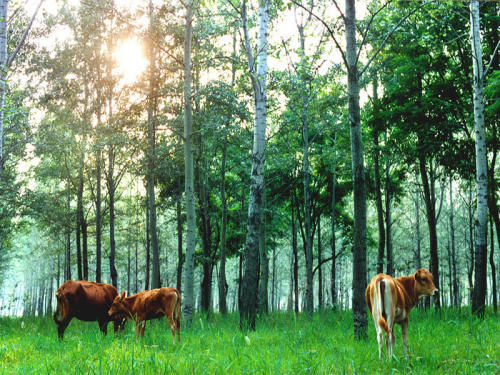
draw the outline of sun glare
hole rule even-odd
[[[148,59],[145,57],[143,45],[135,37],[130,39],[127,39],[120,42],[115,49],[114,57],[115,57],[117,72],[121,75],[123,84],[132,84],[137,78],[147,67],[149,63]]]

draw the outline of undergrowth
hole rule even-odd
[[[373,322],[369,316],[368,339],[364,341],[354,341],[351,312],[322,311],[314,314],[310,322],[304,314],[274,313],[259,318],[256,331],[245,333],[239,330],[239,315],[231,314],[225,318],[217,314],[209,316],[196,316],[191,327],[182,329],[182,342],[173,346],[169,326],[164,319],[147,324],[144,339],[136,339],[134,322],[128,322],[125,331],[116,336],[112,332],[112,323],[108,327],[110,333],[106,336],[101,334],[96,323],[73,320],[68,327],[63,342],[58,340],[56,326],[50,317],[34,318],[0,318],[0,374],[265,374],[500,374],[500,323],[498,317],[491,313],[482,321],[472,317],[467,310],[443,310],[439,313],[414,310],[410,316],[409,335],[409,359],[404,356],[399,325],[396,329],[395,356],[390,360],[378,358],[378,349]]]

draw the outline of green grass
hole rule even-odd
[[[112,331],[112,323],[108,327],[110,333],[105,337],[99,331],[96,323],[89,323],[73,320],[66,331],[64,341],[58,342],[55,323],[49,318],[0,318],[0,374],[272,374],[500,374],[500,320],[491,313],[484,321],[477,320],[464,311],[444,310],[439,314],[414,310],[410,316],[409,335],[410,358],[405,360],[400,333],[400,326],[396,328],[395,359],[379,361],[375,330],[370,316],[368,340],[357,342],[353,337],[351,312],[324,312],[315,314],[311,322],[303,315],[276,313],[258,319],[257,331],[248,333],[248,340],[238,328],[238,315],[231,315],[226,319],[214,314],[209,320],[196,316],[191,328],[182,330],[182,343],[172,346],[170,329],[164,319],[147,325],[144,339],[136,340],[134,323],[128,322],[124,332],[116,338]]]

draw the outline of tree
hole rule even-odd
[[[196,221],[194,203],[194,188],[193,155],[192,98],[191,93],[192,78],[191,71],[191,52],[193,12],[194,5],[192,0],[188,0],[185,4],[186,8],[184,42],[184,146],[185,168],[185,186],[187,225],[185,270],[184,293],[184,317],[189,325],[192,321],[194,310],[194,254],[196,239]]]
[[[267,75],[268,28],[269,22],[269,0],[259,0],[258,35],[257,55],[256,60],[252,51],[247,16],[247,2],[243,0],[241,9],[242,23],[244,38],[244,46],[247,57],[248,68],[253,90],[255,107],[254,122],[254,140],[252,154],[252,163],[246,240],[245,247],[245,269],[242,282],[242,290],[240,312],[240,328],[255,330],[259,267],[259,236],[261,229],[261,223],[265,184],[264,178],[266,135]]]
[[[482,51],[480,35],[479,12],[479,1],[471,1],[470,8],[471,41],[473,72],[473,85],[474,89],[473,94],[475,134],[476,166],[476,186],[477,216],[475,222],[475,228],[476,232],[475,241],[475,271],[474,288],[472,304],[472,311],[480,317],[484,317],[485,307],[487,268],[487,224],[488,202],[488,183],[484,113],[484,80]]]

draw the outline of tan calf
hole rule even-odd
[[[136,323],[136,333],[137,337],[144,336],[145,326],[147,320],[160,318],[166,316],[169,321],[172,333],[173,343],[175,346],[175,333],[177,332],[178,341],[180,341],[180,307],[181,301],[179,292],[176,288],[165,287],[161,288],[142,291],[127,298],[124,290],[121,295],[116,296],[108,312],[111,319],[116,318],[125,318],[134,320]]]
[[[386,342],[388,358],[392,357],[395,338],[393,330],[394,323],[400,324],[402,328],[402,337],[406,356],[408,356],[407,340],[408,334],[408,316],[411,310],[419,300],[425,296],[429,296],[434,295],[438,291],[433,282],[433,277],[431,273],[425,269],[421,268],[412,275],[403,277],[395,278],[385,274],[379,274],[373,277],[368,286],[365,292],[366,303],[373,317],[377,334],[377,338],[379,349],[379,356],[381,359],[383,347],[383,330],[386,334]]]

